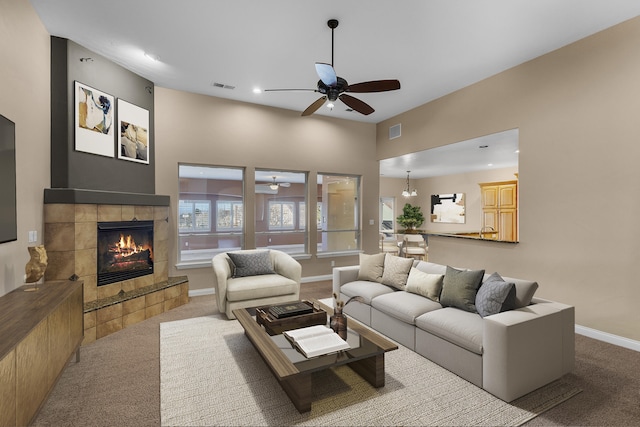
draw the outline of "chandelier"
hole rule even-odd
[[[417,196],[417,192],[415,188],[412,190],[411,191],[410,186],[409,175],[410,171],[407,171],[406,189],[403,190],[402,195],[405,197],[410,197]]]

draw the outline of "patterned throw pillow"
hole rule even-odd
[[[440,298],[441,305],[446,306],[450,306],[474,313],[477,312],[475,305],[476,294],[484,275],[484,270],[459,270],[448,266],[444,278],[443,287]]]
[[[514,309],[515,304],[515,284],[505,282],[499,274],[495,272],[485,281],[481,285],[477,293],[475,303],[477,312],[483,317]]]
[[[437,302],[439,301],[442,288],[444,275],[428,273],[424,272],[412,267],[408,277],[405,290],[412,293],[418,294]]]
[[[256,251],[258,252],[240,253],[228,252],[227,254],[235,266],[233,277],[243,277],[268,274],[275,274],[271,261],[269,251]]]
[[[407,282],[408,276],[413,264],[413,258],[404,258],[392,255],[387,253],[385,257],[383,274],[381,283],[396,288],[400,290],[404,290]]]
[[[367,281],[380,282],[382,278],[384,265],[385,255],[384,253],[369,255],[360,253],[359,257],[360,265],[359,264],[358,280],[363,280]]]

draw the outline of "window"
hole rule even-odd
[[[199,201],[181,200],[179,202],[179,210],[178,223],[180,232],[206,232],[211,231],[211,209],[211,205],[210,201],[203,200]]]
[[[269,248],[281,250],[290,254],[303,254],[307,252],[306,206],[307,180],[307,174],[303,172],[277,171],[270,170],[255,170],[255,239],[257,248]]]
[[[360,223],[360,199],[360,176],[347,176],[324,174],[318,174],[318,196],[320,200],[318,217],[320,221],[320,225],[318,241],[318,253],[327,252],[357,251],[361,246],[360,238],[361,234]]]
[[[229,168],[213,166],[200,166],[179,164],[178,239],[178,263],[189,263],[209,262],[214,255],[231,250],[244,248],[244,223],[243,170],[239,168]]]
[[[295,203],[291,202],[287,202],[269,201],[269,230],[286,229],[294,229],[295,225]]]
[[[218,231],[229,230],[243,230],[243,203],[235,201],[216,201],[216,207],[217,216],[216,228]]]

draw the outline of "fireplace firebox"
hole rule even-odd
[[[116,222],[97,222],[98,234],[97,285],[101,286],[150,274],[153,274],[153,221],[120,221]]]

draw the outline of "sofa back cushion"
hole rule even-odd
[[[385,258],[385,253],[382,253],[370,255],[361,253],[359,256],[359,270],[357,279],[376,282],[381,282],[383,273]]]
[[[531,304],[532,299],[539,285],[535,281],[519,279],[504,277],[504,281],[514,283],[515,287],[515,308],[520,308],[525,307]]]
[[[440,304],[444,306],[450,306],[474,313],[477,312],[475,305],[476,294],[484,275],[484,270],[460,270],[447,266],[443,282],[443,287],[440,298]]]
[[[405,290],[408,292],[417,294],[425,297],[439,303],[439,301],[442,288],[444,275],[442,274],[426,273],[415,268],[411,268],[407,281]]]

